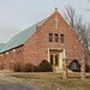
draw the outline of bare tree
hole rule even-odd
[[[65,13],[64,14],[67,21],[70,25],[70,26],[74,28],[75,27],[77,23],[80,18],[80,17],[77,16],[76,13],[75,9],[73,7],[69,6],[67,7],[65,7]]]
[[[77,33],[78,35],[77,36],[78,36],[80,42],[82,43],[86,50],[85,50],[85,59],[88,60],[90,59],[89,44],[88,42],[90,41],[88,40],[88,28],[86,27],[87,26],[82,24],[79,26],[79,28],[77,28],[77,30],[78,32]],[[79,24],[78,24],[79,25]],[[77,26],[78,27],[78,26]]]
[[[89,50],[88,38],[87,31],[88,33],[88,28],[86,27],[87,26],[82,23],[83,22],[81,16],[78,15],[77,17],[76,12],[74,8],[70,6],[66,8],[65,7],[66,13],[64,14],[66,19],[69,24],[73,29],[73,31],[74,29],[77,34],[78,40],[82,43],[86,50],[85,51],[85,57],[86,55],[85,59],[88,59],[90,55]]]

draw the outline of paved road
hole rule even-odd
[[[0,81],[0,90],[31,90],[33,89],[20,84],[15,84],[11,83],[1,80]]]
[[[12,83],[2,80],[0,80],[0,90],[36,90],[34,87],[22,84],[18,83]]]
[[[34,86],[27,83],[22,80],[20,80],[18,79],[5,77],[0,75],[0,90],[40,90],[40,89]]]

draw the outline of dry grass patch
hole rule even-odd
[[[90,79],[82,80],[79,78],[80,74],[75,74],[77,73],[73,74],[70,74],[68,75],[69,79],[63,80],[62,78],[62,74],[60,73],[15,73],[11,74],[11,76],[22,79],[27,80],[29,82],[39,86],[40,87],[45,88],[45,90],[89,90],[90,86]],[[86,74],[86,76],[90,78],[90,74]],[[77,76],[77,78],[74,78],[74,76]]]

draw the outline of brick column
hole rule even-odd
[[[65,58],[63,61],[63,79],[67,79],[67,63]]]
[[[82,60],[81,61],[81,79],[85,79],[85,63],[84,59]]]

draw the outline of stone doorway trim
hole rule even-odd
[[[58,53],[59,59],[59,65],[58,66],[54,66],[54,69],[58,69],[53,71],[57,72],[62,71],[63,71],[63,61],[66,57],[66,53],[65,49],[59,48],[48,48],[48,61],[50,64],[50,59],[51,51],[56,51]]]

